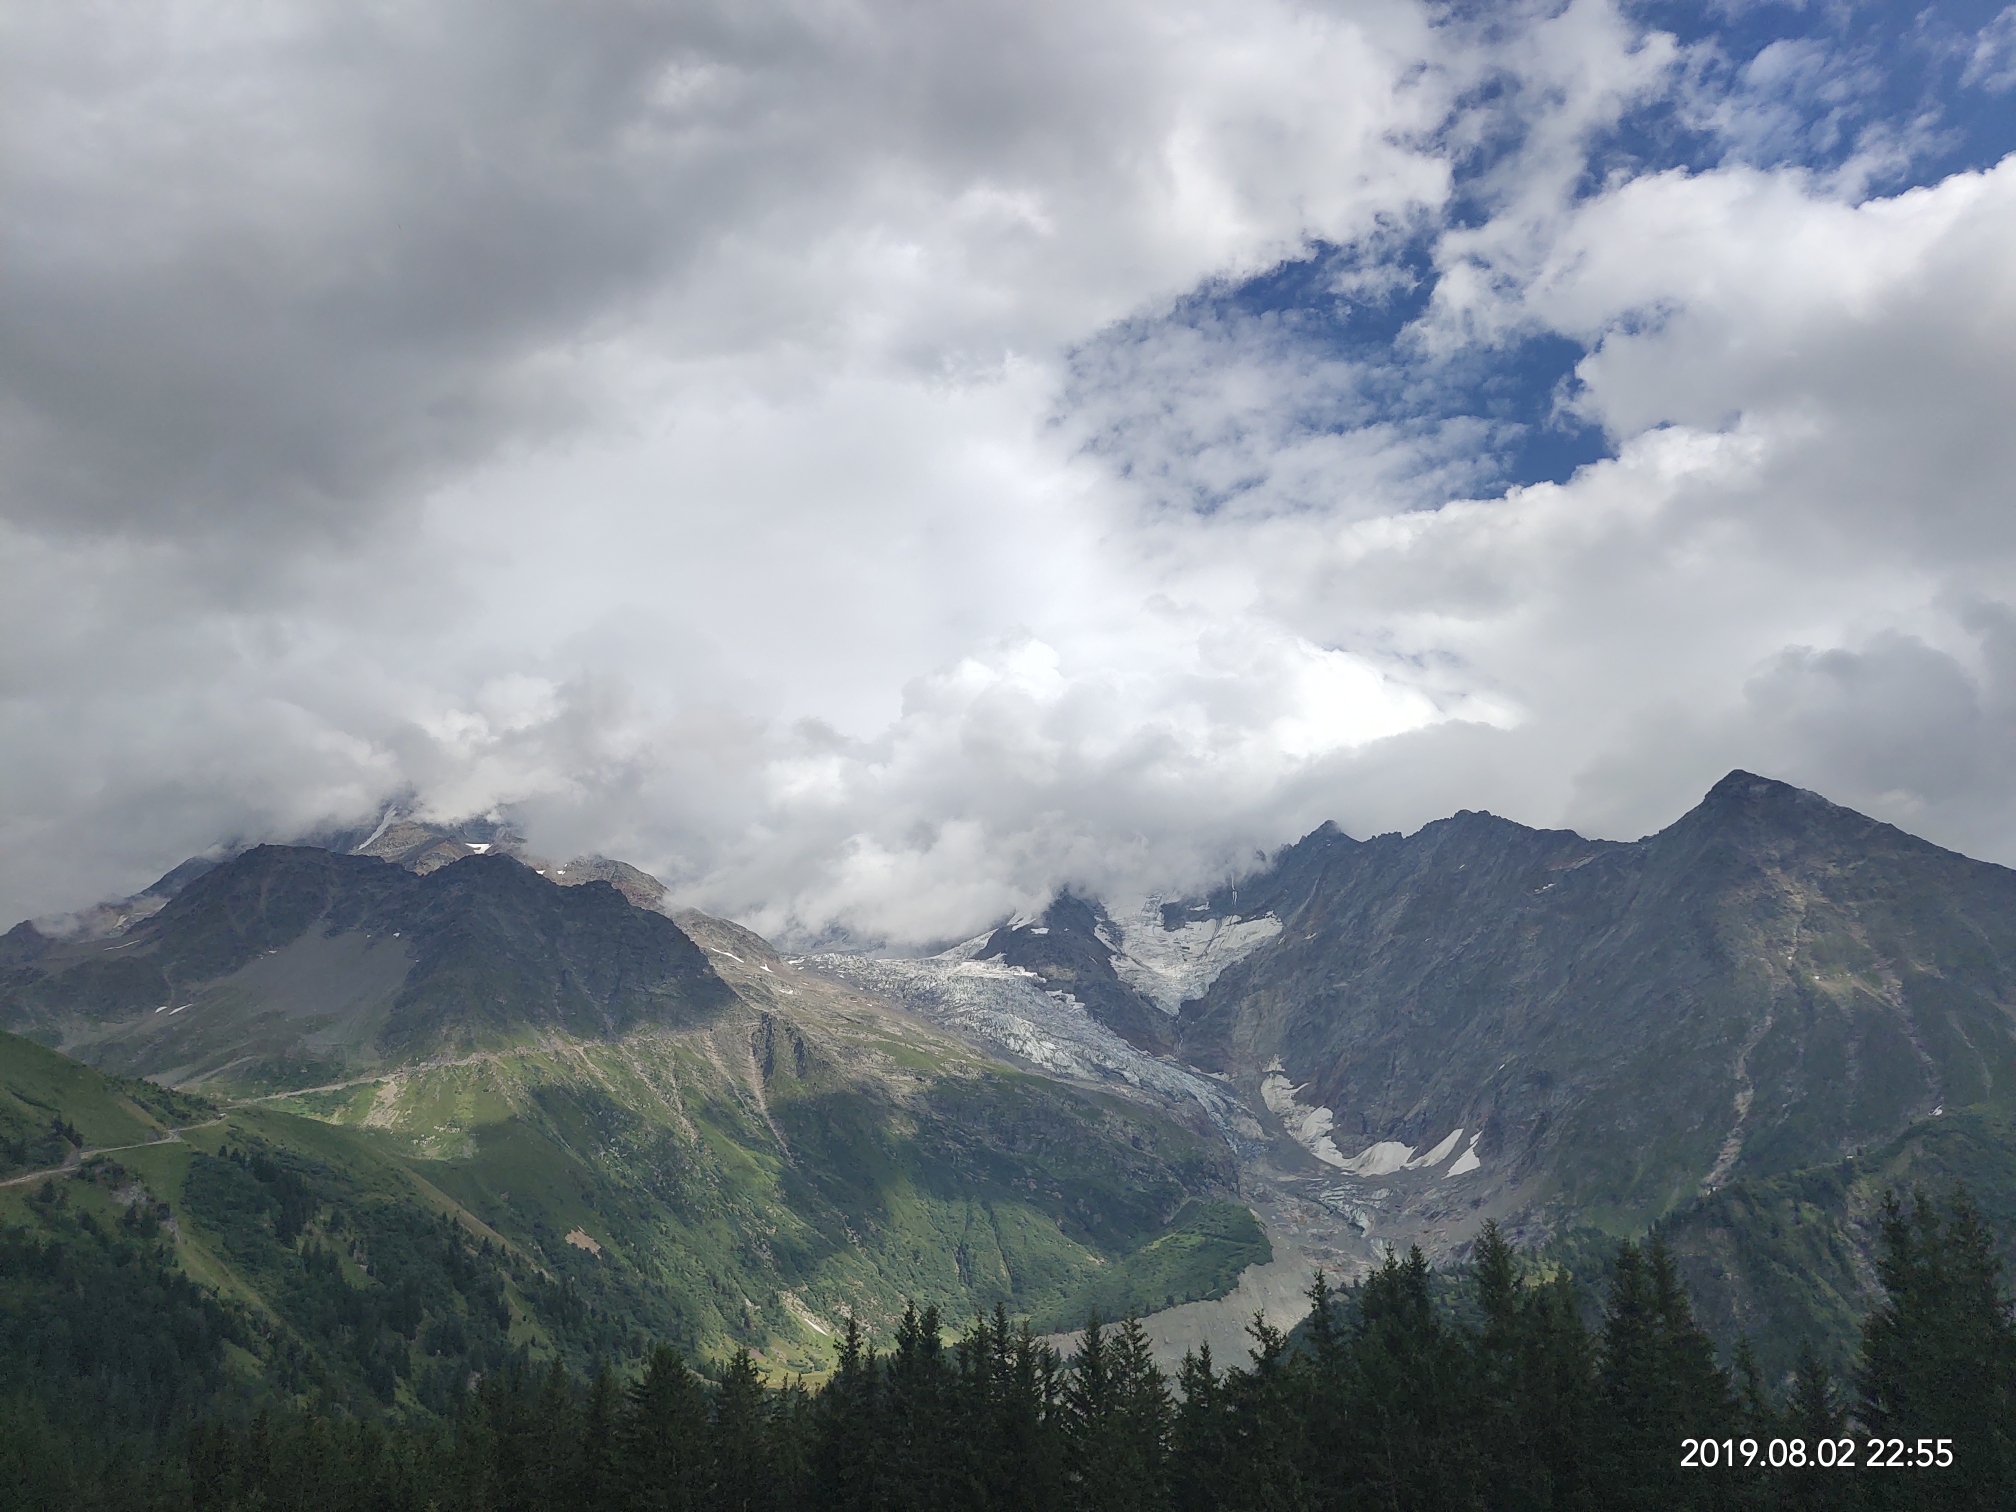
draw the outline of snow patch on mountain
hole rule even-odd
[[[1383,1141],[1375,1143],[1356,1156],[1337,1162],[1339,1168],[1351,1174],[1370,1177],[1389,1175],[1412,1167],[1413,1147],[1398,1141]]]
[[[1122,981],[1156,1003],[1166,1014],[1177,1015],[1183,1002],[1200,997],[1224,970],[1280,933],[1283,925],[1271,914],[1248,919],[1212,918],[1188,921],[1173,929],[1164,928],[1162,899],[1150,897],[1136,914],[1111,920],[1111,932],[1102,924],[1097,935],[1114,952],[1111,965]]]
[[[1468,1146],[1443,1174],[1445,1178],[1463,1175],[1480,1168],[1482,1163],[1476,1153],[1476,1146],[1482,1135],[1480,1131],[1472,1135]]]
[[[1447,1159],[1461,1139],[1464,1130],[1460,1126],[1426,1153],[1408,1161],[1408,1169],[1417,1169],[1435,1166]]]
[[[1435,1167],[1454,1152],[1465,1131],[1459,1127],[1418,1157],[1413,1146],[1395,1140],[1377,1141],[1353,1156],[1346,1156],[1336,1144],[1332,1133],[1336,1117],[1330,1108],[1302,1103],[1298,1094],[1306,1088],[1296,1086],[1277,1062],[1264,1076],[1260,1087],[1264,1104],[1281,1122],[1286,1132],[1320,1161],[1346,1173],[1366,1178]],[[1473,1151],[1479,1135],[1473,1135],[1469,1147],[1445,1175],[1463,1174],[1481,1165]]]
[[[990,930],[977,935],[934,956],[924,959],[941,962],[975,961],[981,959],[985,949],[994,936]],[[856,960],[861,958],[830,955],[817,959],[828,960]],[[869,964],[892,964],[887,962],[877,962]]]
[[[1348,1168],[1346,1160],[1330,1135],[1335,1116],[1329,1108],[1302,1104],[1296,1096],[1302,1088],[1296,1087],[1277,1066],[1263,1078],[1261,1086],[1262,1099],[1269,1111],[1281,1120],[1286,1131],[1319,1160],[1341,1169]]]

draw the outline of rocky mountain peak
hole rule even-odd
[[[542,1030],[609,1038],[643,1025],[693,1022],[726,1008],[734,998],[702,952],[668,916],[635,907],[607,880],[562,887],[506,854],[474,854],[422,872],[385,859],[309,847],[262,845],[209,870],[118,934],[49,942],[0,981],[0,1013],[7,1022],[67,1046],[90,1047],[97,1063],[174,1072],[181,1082],[223,1072],[248,1081],[305,1061],[327,1061],[332,1077],[350,1065],[494,1045]]]
[[[1832,829],[1847,835],[1862,835],[1874,828],[1889,828],[1853,810],[1832,803],[1819,793],[1738,769],[1731,772],[1711,787],[1698,805],[1668,828],[1672,830],[1766,831],[1790,835],[1817,834]]]

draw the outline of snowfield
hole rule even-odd
[[[1248,955],[1281,932],[1281,922],[1270,914],[1250,919],[1209,919],[1187,922],[1172,930],[1163,927],[1162,899],[1151,897],[1133,917],[1114,919],[1111,932],[1102,924],[1097,935],[1114,953],[1113,968],[1122,981],[1156,1003],[1166,1013],[1175,1016],[1184,1002],[1200,997],[1226,968]]]
[[[1465,1131],[1460,1126],[1418,1157],[1413,1146],[1391,1140],[1375,1142],[1354,1156],[1345,1156],[1331,1137],[1336,1115],[1329,1108],[1301,1103],[1299,1093],[1306,1088],[1295,1086],[1277,1062],[1264,1077],[1261,1087],[1263,1101],[1291,1136],[1321,1162],[1359,1177],[1379,1177],[1405,1171],[1429,1169],[1441,1164],[1454,1152]],[[1481,1133],[1473,1133],[1465,1152],[1443,1173],[1445,1177],[1465,1174],[1482,1166],[1474,1151]]]
[[[970,959],[983,941],[974,941],[935,957],[903,960],[876,960],[852,955],[824,954],[805,957],[806,964],[857,987],[893,999],[911,1011],[974,1042],[997,1049],[1050,1074],[1083,1081],[1118,1083],[1178,1101],[1194,1101],[1238,1150],[1264,1141],[1264,1133],[1232,1088],[1204,1074],[1141,1051],[1095,1021],[1073,995],[1045,991],[1034,973],[993,960]]]

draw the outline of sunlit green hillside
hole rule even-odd
[[[1143,1108],[996,1067],[927,1028],[864,1004],[827,1003],[816,1025],[792,1023],[745,1004],[698,1030],[647,1029],[613,1041],[548,1034],[532,1043],[403,1067],[382,1077],[222,1106],[113,1081],[15,1036],[0,1042],[0,1084],[25,1086],[90,1146],[138,1146],[83,1159],[81,1171],[0,1191],[0,1218],[41,1232],[87,1215],[105,1230],[169,1245],[175,1267],[243,1314],[245,1370],[276,1389],[362,1394],[388,1406],[439,1406],[457,1372],[487,1369],[521,1347],[586,1367],[597,1357],[632,1358],[651,1340],[673,1340],[704,1361],[746,1342],[769,1372],[823,1374],[847,1313],[883,1336],[910,1299],[958,1319],[1000,1303],[1044,1327],[1226,1291],[1246,1264],[1267,1258],[1266,1241],[1244,1208],[1210,1195],[1229,1179],[1221,1147]],[[188,1119],[178,1138],[164,1138],[171,1115]],[[161,1108],[150,1125],[135,1091]]]
[[[17,1036],[0,1032],[0,1180],[31,1170],[61,1164],[83,1149],[133,1145],[163,1138],[172,1126],[216,1116],[217,1109],[207,1099],[176,1093],[152,1083],[103,1076],[69,1058]]]

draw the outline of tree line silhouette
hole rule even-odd
[[[179,1392],[172,1350],[137,1363],[106,1338],[82,1375],[62,1376],[62,1351],[88,1320],[45,1311],[34,1331],[1,1317],[11,1365],[0,1366],[0,1507],[435,1512],[928,1512],[1219,1512],[1376,1508],[1425,1512],[1549,1512],[1553,1509],[2016,1507],[2016,1336],[1990,1230],[1964,1193],[1941,1205],[1919,1193],[1882,1211],[1878,1267],[1883,1296],[1865,1320],[1854,1370],[1838,1383],[1811,1353],[1781,1391],[1766,1386],[1745,1348],[1721,1365],[1662,1243],[1621,1245],[1595,1317],[1568,1276],[1534,1274],[1488,1226],[1462,1272],[1436,1277],[1417,1249],[1342,1290],[1316,1275],[1308,1318],[1288,1335],[1255,1320],[1247,1359],[1226,1369],[1200,1349],[1166,1377],[1138,1320],[1088,1325],[1069,1359],[996,1310],[947,1343],[935,1311],[909,1309],[883,1352],[849,1319],[835,1372],[820,1388],[766,1386],[746,1349],[706,1381],[671,1347],[657,1348],[632,1380],[517,1359],[466,1384],[441,1418],[414,1421],[267,1405],[174,1414],[146,1394]],[[196,1290],[164,1271],[132,1308],[172,1310],[185,1331],[208,1327]],[[124,1314],[95,1326],[145,1328]],[[0,1278],[26,1260],[0,1253]]]

